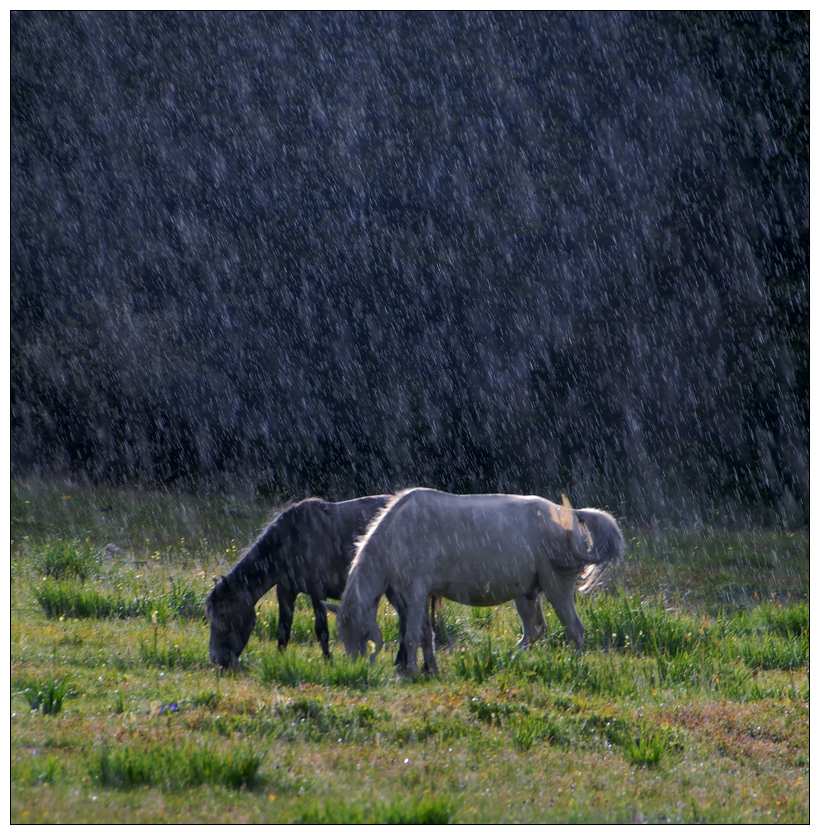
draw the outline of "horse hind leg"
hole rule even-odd
[[[427,675],[438,675],[438,668],[435,653],[435,624],[434,613],[436,602],[436,597],[430,597],[430,611],[429,618],[425,617],[422,646],[424,663],[423,670]]]
[[[546,633],[546,625],[537,591],[530,594],[521,596],[515,599],[515,605],[523,626],[524,634],[515,649],[524,649],[529,647]]]
[[[399,619],[399,646],[395,661],[395,666],[400,672],[408,671],[410,655],[407,641],[408,605],[401,596],[389,589],[386,593],[388,600],[396,611]],[[424,610],[424,619],[421,642],[424,661],[423,671],[431,675],[438,675],[438,669],[434,649],[435,640],[433,614],[432,607],[435,599],[431,597],[431,611],[428,619],[425,605]],[[414,663],[416,660],[416,649],[412,649],[412,656]]]
[[[436,620],[436,612],[442,612],[443,598],[431,594],[430,601],[430,620],[434,638],[438,645],[448,645],[450,641],[447,631],[446,621],[442,619]]]
[[[287,647],[290,638],[293,618],[296,595],[289,589],[283,588],[281,584],[277,586],[278,616],[277,639],[279,649],[283,650]]]
[[[326,659],[330,659],[329,638],[329,631],[327,619],[327,611],[325,605],[319,596],[311,596],[311,600],[313,605],[315,620],[315,632],[322,649],[323,655]]]

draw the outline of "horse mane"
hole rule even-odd
[[[411,487],[392,494],[388,501],[372,518],[364,532],[355,540],[354,544],[355,554],[350,566],[349,573],[359,564],[360,556],[363,550],[376,530],[385,518],[401,501],[418,488]]]
[[[260,576],[259,572],[264,570],[263,565],[267,555],[261,547],[264,539],[272,529],[277,527],[284,518],[285,524],[293,511],[310,501],[325,501],[319,497],[309,496],[301,499],[291,500],[275,510],[259,531],[251,543],[241,551],[239,557],[227,574],[222,576],[215,584],[207,596],[206,601],[206,613],[212,611],[215,601],[228,597],[233,598],[237,592],[236,583],[237,577],[243,574],[247,576],[248,572],[256,572],[256,576]]]
[[[235,568],[259,542],[272,526],[277,524],[282,517],[308,501],[316,500],[321,501],[325,501],[320,497],[312,496],[308,496],[301,499],[290,499],[283,505],[275,509],[270,517],[265,521],[253,540],[240,554],[239,560],[234,564]]]
[[[280,507],[276,508],[272,516],[265,526],[265,529],[278,520],[283,515],[292,511],[305,503],[313,501],[320,501],[322,502],[327,501],[321,497],[315,496],[307,496],[300,499],[291,499],[287,501]]]

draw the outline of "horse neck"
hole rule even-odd
[[[372,554],[370,559],[363,561],[357,561],[354,565],[348,579],[348,585],[360,601],[369,605],[374,600],[379,598],[386,590],[388,582],[379,560],[373,559]]]
[[[246,590],[252,599],[254,604],[278,581],[277,572],[270,555],[269,549],[265,547],[263,537],[259,538],[249,549],[239,562],[234,566],[229,575],[232,586]]]

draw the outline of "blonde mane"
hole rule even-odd
[[[363,550],[376,530],[390,511],[402,501],[407,496],[418,488],[412,487],[401,490],[392,495],[385,506],[376,513],[369,523],[363,534],[356,539],[354,543],[355,553],[350,567],[349,574],[356,568]]]

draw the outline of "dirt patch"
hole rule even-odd
[[[681,706],[662,714],[664,719],[691,732],[702,741],[715,747],[718,752],[734,759],[742,759],[748,764],[757,762],[768,763],[775,759],[791,764],[808,746],[808,717],[802,709],[784,711],[782,706],[761,712],[759,704],[744,705],[731,702],[717,702],[693,706]]]

